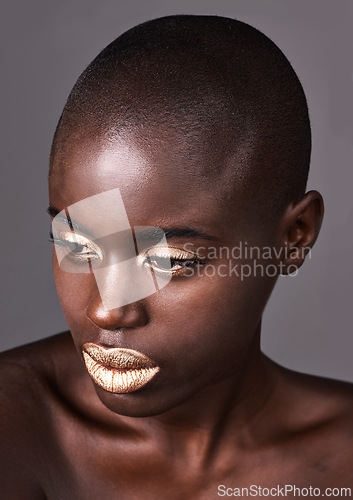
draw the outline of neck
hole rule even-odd
[[[228,378],[210,386],[186,402],[160,415],[143,418],[143,426],[147,432],[172,449],[175,455],[180,453],[195,457],[205,465],[215,456],[215,452],[229,437],[230,430],[232,437],[237,436],[239,443],[244,441],[244,436],[253,441],[259,435],[264,438],[263,433],[259,433],[259,427],[273,396],[276,378],[272,363],[260,352],[260,324],[256,335],[247,355],[238,371]]]
[[[97,397],[88,376],[84,370],[84,380],[87,385],[87,393],[93,393],[86,411],[100,419],[113,428],[117,425],[136,432],[146,439],[158,444],[160,448],[165,447],[166,453],[184,457],[184,460],[197,461],[198,467],[205,468],[217,455],[217,450],[224,450],[231,436],[232,447],[236,446],[240,449],[247,443],[251,446],[270,437],[276,424],[271,424],[273,417],[271,410],[275,396],[275,387],[278,380],[278,371],[273,363],[260,352],[260,336],[261,324],[259,324],[251,344],[241,363],[231,376],[209,386],[185,402],[162,414],[150,417],[134,418],[117,415],[107,409]]]

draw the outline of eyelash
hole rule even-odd
[[[187,269],[200,265],[204,265],[204,259],[192,252],[176,248],[175,247],[159,248],[159,254],[157,256],[158,250],[153,247],[138,255],[137,258],[141,265],[146,265],[151,269],[158,273],[164,274],[171,273],[175,276],[183,274]],[[76,247],[72,249],[70,258],[75,260],[76,264],[87,263],[87,261],[102,259],[94,249],[90,248],[85,245],[58,238],[54,238],[52,231],[50,231],[50,242],[62,247],[70,248],[70,244]],[[77,247],[86,248],[95,253],[97,257],[90,257],[86,254],[78,255],[77,251]],[[165,267],[163,268],[157,264],[164,260],[165,262]],[[178,267],[177,269],[173,269],[177,263]],[[177,252],[172,256],[173,250]],[[149,252],[156,252],[153,254],[149,255]]]
[[[67,239],[61,239],[59,233],[58,237],[54,239],[52,230],[50,230],[49,241],[53,243],[57,246],[69,248],[70,250],[69,254],[70,258],[76,260],[76,263],[85,263],[90,262],[93,260],[103,260],[103,254],[95,243],[91,242],[91,243],[94,248],[90,248],[90,247],[80,242],[80,238],[88,241],[86,242],[90,242],[86,237],[73,233],[75,241],[70,241]],[[86,248],[95,254],[95,256],[84,254],[79,255],[78,248]]]
[[[204,264],[204,260],[192,252],[172,247],[160,248],[159,251],[154,248],[148,250],[141,255],[138,256],[138,260],[142,261],[142,263],[148,262],[150,268],[157,272],[164,274],[171,273],[176,276],[181,275],[189,268]],[[164,260],[166,261],[166,265],[164,269],[157,263]],[[151,255],[147,255],[150,251],[155,252]],[[172,250],[176,251],[176,254],[172,255]],[[179,268],[172,270],[176,266],[176,262]]]

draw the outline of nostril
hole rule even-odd
[[[100,298],[92,300],[87,308],[86,313],[87,318],[96,326],[99,328],[109,330],[116,330],[120,328],[129,328],[143,326],[148,323],[148,314],[145,306],[141,301],[108,310],[105,309]]]

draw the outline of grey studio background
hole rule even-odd
[[[296,278],[280,278],[265,314],[263,329],[263,349],[273,359],[293,369],[353,381],[351,314],[352,310],[353,200],[351,193],[353,174],[352,169],[353,59],[353,3],[348,0],[212,0],[147,1],[87,0],[54,1],[42,0],[8,0],[2,4],[1,35],[2,158],[1,173],[1,286],[1,334],[0,351],[54,334],[67,328],[59,305],[51,275],[51,253],[48,241],[49,219],[45,212],[48,203],[46,182],[49,150],[53,132],[69,91],[79,74],[100,50],[122,32],[140,22],[163,15],[181,13],[215,14],[238,18],[257,27],[275,41],[291,61],[303,84],[308,99],[313,131],[313,156],[308,188],[321,190],[326,202],[326,214],[321,234],[309,260]]]

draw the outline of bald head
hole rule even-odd
[[[146,141],[151,134],[179,134],[183,139],[183,147],[191,155],[197,154],[197,148],[207,148],[211,159],[205,167],[213,175],[220,167],[216,158],[226,155],[231,159],[219,174],[230,182],[241,179],[251,197],[255,197],[265,217],[278,214],[288,202],[298,200],[305,190],[310,158],[311,141],[310,126],[305,96],[299,80],[287,59],[271,40],[254,28],[237,20],[213,16],[180,15],[165,17],[144,23],[124,33],[101,52],[80,76],[69,97],[55,133],[52,151],[52,159],[67,147],[75,130],[86,131],[87,135],[98,134],[109,139],[133,131]]]

